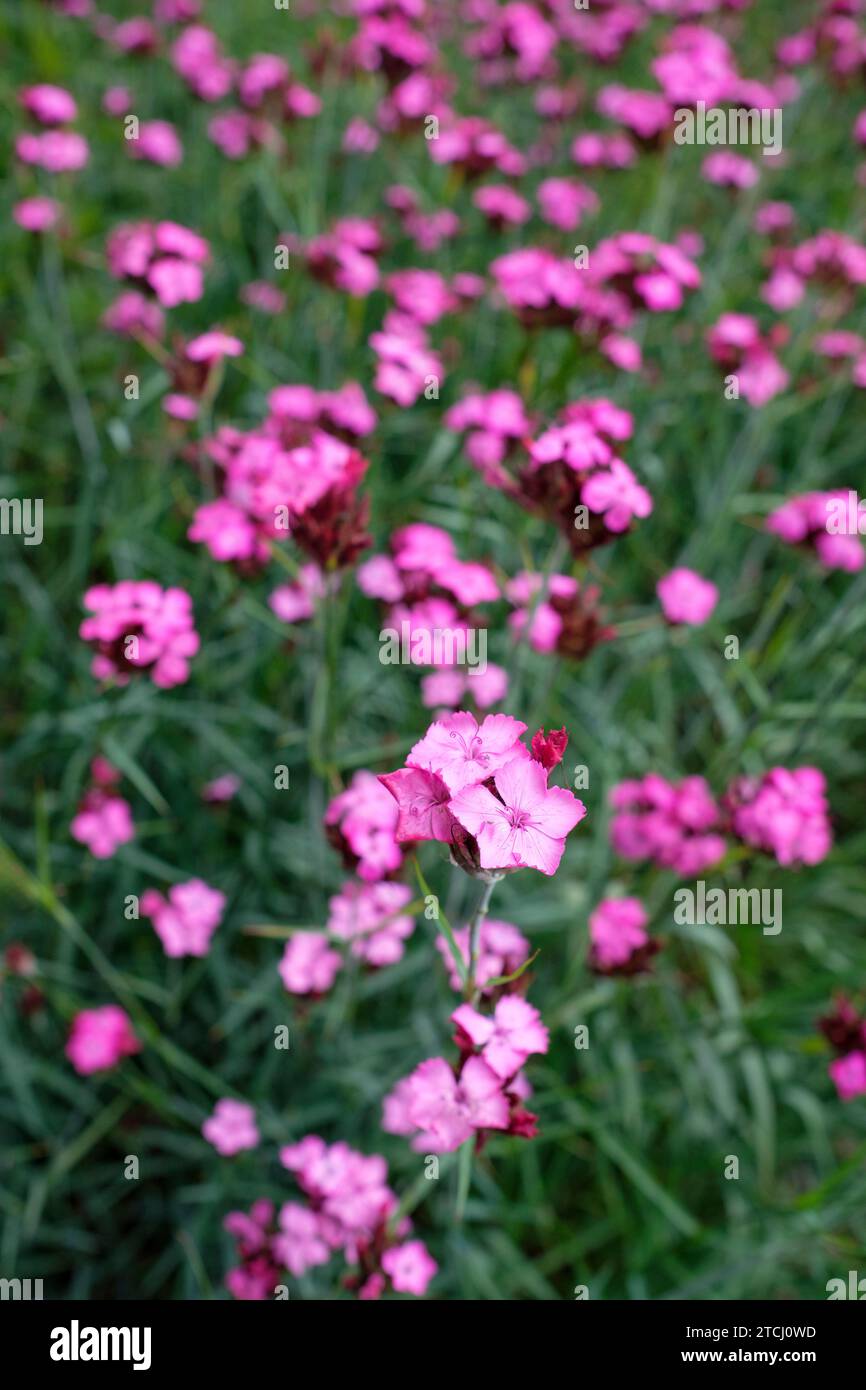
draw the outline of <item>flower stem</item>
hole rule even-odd
[[[488,912],[493,891],[502,875],[492,874],[487,882],[470,926],[470,951],[469,970],[466,985],[466,998],[471,999],[475,993],[475,979],[480,948],[480,939],[481,929]]]

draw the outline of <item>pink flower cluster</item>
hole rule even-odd
[[[848,493],[840,490],[836,491],[806,493],[791,498],[770,514],[765,523],[765,529],[778,536],[786,543],[813,551],[825,569],[839,569],[851,573],[860,571],[866,563],[866,553],[859,536],[832,532],[827,528],[834,505],[847,510]]]
[[[72,95],[63,88],[50,84],[38,84],[23,89],[18,93],[20,105],[29,116],[41,125],[50,128],[44,131],[20,133],[15,139],[15,152],[21,163],[41,168],[50,173],[62,173],[78,171],[87,164],[89,156],[88,142],[79,133],[63,128],[77,117],[77,105]]]
[[[200,640],[193,624],[192,602],[188,593],[178,588],[163,589],[153,581],[124,580],[115,585],[99,584],[86,590],[82,604],[93,616],[83,619],[78,634],[96,649],[90,670],[97,679],[125,686],[134,672],[146,671],[156,686],[170,688],[185,682],[189,675],[189,662],[199,649]]]
[[[774,856],[780,865],[815,864],[824,859],[832,846],[832,835],[824,774],[812,766],[793,769],[775,767],[759,777],[735,777],[717,802],[703,777],[686,777],[677,785],[652,772],[640,780],[620,782],[612,791],[611,842],[617,853],[630,860],[649,859],[684,876],[693,876],[719,863],[727,850],[725,834],[731,834],[742,843]]]
[[[349,943],[350,954],[371,966],[378,967],[394,963],[403,957],[404,943],[414,930],[414,919],[406,910],[412,898],[412,890],[407,884],[392,882],[362,883],[349,880],[340,892],[329,900],[330,913],[327,928],[331,938]]]
[[[687,777],[675,784],[656,773],[649,773],[643,779],[620,782],[611,792],[611,802],[614,812],[610,827],[611,842],[616,852],[628,860],[651,859],[661,867],[670,868],[684,876],[692,876],[716,865],[724,856],[727,847],[721,830],[723,819],[721,808],[714,798],[705,779],[698,776]]]
[[[651,495],[619,455],[621,445],[630,438],[634,427],[631,415],[605,398],[591,398],[566,405],[555,422],[526,442],[525,453],[513,472],[489,460],[482,467],[486,479],[527,509],[545,517],[560,528],[576,556],[595,546],[608,543],[628,530],[636,519],[643,519],[653,511]]]
[[[788,386],[789,375],[775,355],[776,342],[784,336],[784,332],[762,336],[758,321],[750,315],[727,312],[707,331],[707,343],[713,359],[727,372],[735,377],[739,390],[752,406],[761,407]]]
[[[280,1150],[280,1162],[293,1175],[306,1201],[289,1201],[281,1207],[275,1224],[274,1205],[264,1200],[256,1203],[250,1213],[232,1212],[225,1220],[226,1229],[235,1237],[241,1264],[227,1275],[226,1284],[236,1298],[257,1299],[272,1297],[282,1269],[297,1277],[328,1262],[336,1251],[341,1251],[351,1269],[343,1282],[363,1299],[378,1298],[387,1290],[423,1295],[438,1268],[421,1241],[404,1239],[412,1230],[407,1219],[396,1220],[397,1198],[387,1184],[387,1164],[379,1155],[364,1156],[343,1143],[328,1145],[318,1136],[310,1135]]]
[[[548,786],[548,768],[520,741],[527,725],[505,714],[487,715],[480,725],[471,713],[462,710],[433,723],[422,740],[412,748],[404,767],[380,778],[399,804],[396,840],[438,840],[449,844],[453,861],[472,875],[505,873],[530,866],[549,876],[555,873],[564,851],[566,836],[586,814],[586,807],[566,789]]]
[[[167,957],[193,956],[202,957],[208,954],[211,938],[221,920],[226,902],[224,894],[210,887],[199,878],[171,886],[166,898],[155,889],[149,889],[141,896],[140,909],[143,915],[150,918]]]
[[[388,604],[384,624],[401,639],[405,632],[408,659],[415,665],[453,665],[461,651],[467,651],[473,630],[480,625],[475,606],[499,599],[499,586],[490,569],[483,563],[460,561],[449,532],[431,525],[417,522],[392,533],[388,555],[374,555],[359,568],[357,578],[363,592]],[[474,673],[464,687],[472,694],[481,677]],[[449,691],[443,703],[449,704],[453,692]]]
[[[169,220],[156,223],[144,222],[125,224],[115,229],[108,238],[106,252],[109,271],[115,278],[132,282],[139,290],[152,293],[165,308],[172,308],[182,303],[199,301],[204,293],[203,268],[210,259],[209,243],[190,229]]]
[[[506,583],[506,596],[516,609],[509,617],[509,626],[518,635],[525,634],[534,650],[545,653],[555,652],[572,660],[582,660],[601,642],[609,640],[615,636],[615,629],[604,625],[598,605],[600,591],[597,586],[582,585],[572,576],[554,573],[547,576],[523,571]]]
[[[292,934],[286,944],[278,969],[285,989],[290,993],[318,998],[329,990],[343,964],[343,955],[334,947],[338,944],[347,944],[350,954],[371,968],[380,968],[402,959],[405,941],[414,931],[414,919],[407,910],[412,896],[411,889],[405,884],[390,881],[368,882],[350,880],[329,901],[329,916],[325,932],[299,931]]]
[[[491,263],[490,269],[501,296],[526,326],[571,326],[583,338],[597,345],[603,354],[623,370],[637,371],[642,363],[638,344],[623,332],[634,325],[638,311],[665,312],[680,308],[686,295],[701,285],[700,269],[680,246],[664,243],[643,232],[623,232],[602,241],[590,252],[586,266],[560,258],[543,248],[530,247],[511,252]]]
[[[203,444],[205,452],[218,466],[221,496],[198,507],[187,535],[192,541],[205,544],[216,560],[262,566],[269,560],[271,542],[291,536],[297,546],[308,554],[320,569],[335,569],[350,564],[369,542],[366,528],[369,501],[357,492],[369,463],[357,450],[333,434],[286,413],[284,396],[258,429],[246,432],[225,426]],[[303,586],[309,600],[318,583],[311,574]]]
[[[456,1068],[440,1057],[427,1059],[399,1083],[384,1101],[383,1126],[387,1132],[413,1137],[411,1147],[418,1152],[452,1152],[473,1136],[480,1145],[490,1130],[528,1137],[535,1136],[535,1117],[522,1106],[529,1089],[520,1069],[531,1055],[548,1051],[548,1033],[537,1010],[517,994],[502,995],[489,1016],[481,1014],[469,1004],[462,1004],[450,1015],[458,1030],[455,1040],[461,1052]]]
[[[747,844],[773,855],[782,867],[796,864],[815,865],[826,857],[832,845],[832,834],[824,774],[817,768],[805,766],[793,769],[778,767],[768,770],[761,778],[743,777],[735,779],[725,795],[724,802],[730,814],[733,833]]]
[[[120,779],[120,774],[105,758],[97,757],[91,763],[92,782],[80,804],[70,827],[70,832],[75,840],[86,846],[96,859],[112,858],[119,846],[136,838],[130,804],[116,791],[116,784]]]

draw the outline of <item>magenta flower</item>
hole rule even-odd
[[[412,893],[409,885],[392,882],[363,883],[349,881],[340,892],[329,899],[328,930],[332,937],[349,942],[351,954],[372,966],[378,967],[396,962],[404,955],[404,942],[414,931],[414,919],[404,911],[411,899]]]
[[[476,987],[484,994],[491,994],[493,989],[485,988],[489,981],[514,973],[530,955],[530,944],[516,926],[508,922],[486,918],[479,929],[478,954],[474,978]],[[449,975],[449,982],[452,989],[460,991],[462,986],[449,945],[441,935],[437,935],[435,944]],[[454,931],[454,935],[460,956],[468,970],[470,955],[470,931],[468,927]]]
[[[640,485],[629,467],[619,459],[613,458],[607,468],[599,468],[584,482],[581,491],[581,500],[592,512],[603,514],[606,528],[616,533],[626,530],[634,517],[644,518],[650,514],[653,508],[652,500],[648,491]]]
[[[202,1126],[202,1134],[222,1156],[228,1156],[257,1147],[260,1141],[260,1135],[255,1120],[254,1106],[229,1098],[217,1101],[213,1114],[206,1119]]]
[[[392,773],[381,775],[379,780],[397,802],[399,814],[394,836],[398,842],[433,840],[447,842],[451,841],[454,818],[448,806],[451,793],[445,782],[436,773],[413,767],[404,767]]]
[[[292,935],[286,945],[278,970],[285,989],[290,993],[320,995],[326,993],[332,986],[337,973],[343,965],[341,954],[331,946],[327,936],[322,932],[302,931]]]
[[[56,200],[43,196],[34,196],[22,200],[14,205],[12,211],[14,220],[22,229],[35,233],[40,233],[53,229],[58,223],[62,214],[62,207]]]
[[[324,823],[329,840],[341,853],[347,866],[356,870],[360,878],[367,882],[374,882],[387,876],[399,868],[403,858],[399,843],[399,810],[392,795],[383,787],[381,779],[368,771],[362,770],[355,773],[348,788],[331,801],[325,814]]]
[[[657,592],[666,620],[673,624],[701,625],[708,620],[715,608],[719,597],[718,587],[690,569],[680,567],[669,572],[658,583]]]
[[[155,890],[149,889],[141,896],[140,909],[144,916],[150,917],[167,956],[178,957],[189,955],[203,957],[208,953],[212,936],[220,922],[226,902],[225,895],[209,886],[199,878],[171,886],[167,898]]]
[[[76,1070],[83,1076],[112,1068],[124,1057],[137,1053],[143,1047],[133,1031],[131,1022],[125,1011],[116,1005],[108,1005],[92,1010],[83,1010],[75,1016],[65,1051]]]
[[[504,1082],[514,1075],[532,1054],[546,1053],[549,1045],[549,1035],[538,1011],[519,995],[507,995],[498,1000],[492,1017],[482,1015],[468,1004],[461,1005],[450,1016],[471,1044],[479,1048],[481,1057],[496,1075]]]
[[[522,867],[532,867],[549,876],[555,873],[564,851],[566,836],[586,814],[586,808],[571,792],[561,788],[548,788],[546,771],[531,758],[514,760],[494,774],[495,796],[483,785],[467,786],[450,800],[450,808],[460,823],[478,842],[481,867],[490,870],[509,870]]]
[[[841,1100],[848,1101],[866,1095],[866,1051],[852,1051],[830,1062],[828,1070]]]
[[[438,1270],[438,1264],[432,1259],[422,1241],[413,1240],[386,1250],[382,1257],[382,1269],[390,1278],[395,1291],[410,1293],[420,1296],[425,1293],[430,1282]]]
[[[96,859],[106,859],[112,857],[120,845],[127,843],[135,838],[135,830],[129,803],[121,797],[96,787],[87,793],[71,823],[70,831],[74,839],[86,846]]]
[[[408,766],[433,772],[442,778],[452,794],[465,787],[488,778],[514,759],[529,758],[528,750],[519,741],[527,725],[505,714],[487,715],[481,724],[468,712],[460,711],[432,724],[423,739],[414,745],[407,759]]]
[[[645,930],[648,914],[639,899],[632,897],[603,899],[589,916],[590,966],[596,973],[633,975],[647,969],[649,960],[659,948],[658,942],[652,941]]]
[[[432,1058],[421,1063],[409,1077],[407,1119],[410,1127],[421,1131],[417,1144],[422,1152],[427,1145],[432,1152],[452,1152],[476,1132],[485,1129],[506,1130],[509,1122],[509,1102],[502,1088],[502,1081],[480,1057],[469,1057],[458,1079],[444,1058]]]

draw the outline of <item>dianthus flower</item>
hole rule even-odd
[[[150,918],[167,957],[179,957],[188,955],[202,957],[208,954],[211,938],[221,920],[226,902],[225,894],[211,888],[200,879],[193,879],[184,883],[173,885],[169,890],[167,898],[154,889],[149,889],[141,896],[140,909],[143,915]]]
[[[70,826],[70,831],[74,839],[86,845],[95,858],[103,859],[112,857],[120,845],[130,842],[135,836],[130,804],[116,792],[115,785],[121,775],[105,759],[95,758],[91,765],[92,785],[87,791]]]
[[[124,1057],[137,1053],[142,1047],[133,1030],[130,1019],[124,1010],[115,1005],[108,1005],[90,1010],[83,1010],[75,1016],[65,1051],[76,1070],[83,1076],[112,1068]]]
[[[788,544],[812,551],[826,569],[839,569],[852,573],[861,570],[866,562],[866,555],[858,534],[847,534],[842,530],[832,530],[834,510],[842,509],[843,515],[847,513],[848,493],[841,491],[804,493],[791,498],[770,514],[765,523],[765,529],[778,536]]]
[[[202,1124],[202,1135],[223,1156],[231,1156],[239,1152],[257,1147],[260,1141],[260,1135],[256,1124],[254,1106],[229,1098],[224,1098],[217,1102],[213,1113]]]
[[[136,671],[147,671],[156,686],[169,688],[185,682],[189,675],[189,660],[198,650],[201,641],[194,627],[191,598],[184,590],[176,588],[164,590],[155,582],[124,580],[115,585],[100,584],[86,590],[82,604],[93,616],[83,619],[78,634],[97,650],[91,665],[92,674],[99,680],[114,680],[117,685],[125,685]]]
[[[370,883],[387,877],[400,867],[404,855],[395,838],[399,809],[375,774],[362,770],[355,773],[349,786],[331,801],[325,814],[324,822],[328,839],[341,854],[347,867],[356,870],[361,879]]]
[[[827,856],[833,843],[824,775],[819,769],[807,766],[793,769],[778,767],[769,770],[760,777],[739,777],[732,782],[725,795],[724,802],[730,814],[733,833],[747,844],[774,856],[782,866],[818,864]]]
[[[603,899],[589,916],[590,968],[598,974],[613,975],[633,975],[648,970],[651,958],[660,948],[660,944],[650,938],[645,930],[648,914],[640,901],[632,897]]]
[[[714,866],[724,857],[726,846],[722,831],[722,813],[705,780],[698,776],[687,777],[678,783],[671,783],[659,774],[651,773],[639,780],[622,782],[613,789],[610,802],[614,810],[610,828],[611,842],[616,852],[628,860],[651,859],[660,866],[673,869],[683,876],[690,876]]]
[[[328,931],[332,937],[350,943],[350,953],[370,966],[379,967],[394,963],[404,955],[404,942],[414,931],[414,918],[405,911],[413,894],[408,885],[394,882],[361,883],[350,880],[329,902]]]

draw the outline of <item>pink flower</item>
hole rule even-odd
[[[34,196],[20,201],[13,206],[13,217],[17,224],[25,230],[36,233],[48,231],[57,225],[62,214],[62,207],[55,199],[42,196]]]
[[[48,125],[58,125],[73,121],[77,114],[76,102],[70,93],[64,89],[50,84],[38,84],[22,89],[19,94],[19,100],[22,106],[41,123]]]
[[[112,1068],[124,1057],[134,1054],[141,1050],[142,1045],[133,1032],[131,1022],[125,1011],[116,1005],[107,1005],[95,1009],[81,1011],[75,1016],[65,1051],[76,1070],[83,1076]]]
[[[866,1051],[852,1051],[837,1058],[829,1064],[829,1073],[836,1087],[840,1100],[847,1101],[866,1095]]]
[[[311,563],[300,567],[297,580],[289,584],[280,586],[269,595],[268,604],[271,609],[280,620],[287,623],[294,623],[312,618],[316,610],[317,601],[328,593],[328,582],[317,564]]]
[[[290,994],[325,994],[331,987],[343,961],[341,955],[330,946],[328,938],[324,933],[304,931],[292,935],[286,945],[278,968],[284,987]]]
[[[403,856],[398,843],[398,806],[377,776],[364,770],[355,773],[348,788],[329,803],[324,820],[329,839],[342,853],[350,866],[356,868],[360,878],[368,882],[374,882],[385,877],[401,866]]]
[[[473,203],[485,216],[492,226],[500,228],[523,225],[531,216],[531,207],[525,198],[506,185],[484,185],[473,194]]]
[[[443,780],[452,793],[491,776],[515,758],[528,758],[528,751],[519,741],[526,728],[525,724],[504,714],[487,715],[480,726],[471,713],[460,711],[432,724],[422,740],[412,747],[406,765],[435,773]]]
[[[542,181],[537,190],[539,209],[544,220],[560,230],[571,231],[577,228],[585,212],[596,212],[600,205],[598,197],[589,186],[571,178],[550,178]]]
[[[450,809],[464,828],[478,840],[481,868],[496,870],[532,867],[549,876],[555,873],[564,851],[566,836],[586,814],[586,808],[571,792],[560,788],[548,788],[545,770],[531,758],[514,760],[493,775],[497,797],[481,785],[465,786],[449,803]]]
[[[673,624],[701,625],[706,622],[714,610],[718,601],[719,593],[717,586],[690,569],[680,567],[669,572],[658,583],[657,592],[666,620]]]
[[[648,915],[642,904],[636,897],[603,899],[589,916],[589,930],[591,950],[590,960],[594,968],[604,973],[611,973],[634,963],[639,952],[646,956],[645,949],[651,940],[645,930]]]
[[[135,830],[129,803],[117,795],[95,788],[88,792],[71,824],[70,830],[74,839],[86,845],[95,858],[104,859],[112,857],[120,845],[127,843],[135,838]]]
[[[618,784],[611,793],[611,803],[615,811],[610,828],[611,842],[617,853],[630,860],[650,859],[683,875],[693,875],[713,866],[723,858],[726,850],[725,841],[718,828],[721,824],[721,810],[702,777],[687,777],[675,785],[654,772],[641,779]]]
[[[184,590],[176,588],[164,589],[152,581],[125,580],[115,585],[100,584],[86,590],[82,604],[93,615],[84,619],[78,634],[97,649],[90,670],[98,680],[112,679],[119,685],[126,684],[134,671],[147,670],[156,686],[168,688],[184,683],[189,676],[189,660],[199,649],[199,637],[194,627],[191,598]]]
[[[144,338],[161,339],[164,329],[164,315],[157,305],[136,290],[129,290],[120,294],[104,313],[102,323],[108,330],[124,336],[140,336]]]
[[[166,256],[152,262],[147,272],[147,280],[162,304],[169,308],[185,302],[195,302],[201,298],[204,290],[203,274],[200,265],[172,256]]]
[[[282,1205],[279,1216],[280,1234],[273,1239],[273,1250],[280,1262],[297,1278],[309,1269],[324,1264],[331,1258],[332,1250],[322,1237],[323,1223],[316,1213],[294,1201]]]
[[[261,1140],[255,1120],[254,1106],[228,1098],[217,1101],[213,1114],[206,1119],[202,1126],[202,1134],[222,1156],[231,1156],[241,1151],[256,1148]]]
[[[236,358],[244,353],[244,346],[240,340],[217,329],[213,329],[192,340],[186,345],[185,354],[190,361],[211,363],[227,356]]]
[[[619,459],[613,458],[607,468],[596,470],[583,484],[581,490],[581,501],[593,512],[603,514],[606,528],[615,533],[626,531],[634,517],[643,518],[651,513],[653,505],[649,492],[640,485],[629,467]]]
[[[448,807],[451,793],[444,781],[437,774],[420,768],[405,767],[379,777],[380,781],[397,803],[398,819],[394,836],[399,843],[425,840],[450,841],[454,819]]]
[[[245,513],[233,503],[224,498],[218,498],[197,508],[187,534],[189,540],[205,544],[214,559],[224,562],[250,558],[258,554],[259,544],[255,528]]]
[[[201,957],[208,955],[211,938],[220,922],[226,902],[225,894],[211,888],[199,878],[171,886],[166,899],[157,890],[149,889],[141,896],[140,909],[144,916],[150,917],[167,956],[178,957],[189,955]]]
[[[469,698],[483,711],[505,699],[508,688],[508,675],[504,669],[488,661],[486,672],[472,667],[468,672],[448,671],[434,673],[423,678],[421,684],[423,705],[428,708],[448,707],[456,709]]]
[[[183,148],[176,129],[168,122],[158,120],[140,123],[137,139],[130,139],[125,142],[130,156],[135,159],[140,159],[164,167],[176,167],[183,162]]]
[[[831,850],[832,835],[824,774],[817,768],[806,766],[793,769],[778,767],[771,769],[760,778],[743,777],[734,780],[725,795],[725,804],[731,812],[734,833],[748,844],[774,855],[780,865],[787,866],[800,863],[812,866],[822,861]]]
[[[395,1291],[423,1295],[432,1279],[438,1271],[438,1266],[420,1240],[413,1240],[386,1250],[382,1257],[382,1269],[390,1278]]]
[[[706,157],[702,165],[703,176],[710,183],[741,189],[752,187],[758,182],[760,176],[758,168],[748,159],[728,151],[719,151]]]
[[[486,918],[482,923],[479,935],[479,950],[475,973],[475,984],[487,996],[494,991],[486,987],[489,981],[514,973],[528,957],[530,952],[530,944],[515,925],[504,921]],[[449,945],[440,934],[436,936],[436,946],[448,971],[451,988],[460,991],[462,986]],[[468,927],[454,931],[455,941],[464,963],[468,968],[470,949],[470,934]]]
[[[79,133],[63,130],[52,130],[39,134],[28,133],[17,136],[15,147],[17,156],[22,162],[43,168],[54,173],[78,171],[87,164],[89,157],[87,141]]]
[[[472,1045],[480,1048],[482,1058],[495,1074],[504,1082],[514,1075],[532,1054],[546,1053],[549,1045],[548,1029],[542,1024],[539,1012],[519,995],[506,995],[497,1002],[492,1018],[480,1014],[468,1004],[461,1005],[450,1016]]]
[[[509,1104],[500,1079],[480,1057],[469,1057],[458,1079],[444,1058],[433,1058],[421,1063],[408,1079],[406,1117],[411,1128],[422,1131],[417,1141],[418,1148],[438,1153],[454,1151],[477,1131],[485,1129],[505,1130],[509,1122]]]
[[[241,786],[241,779],[234,773],[224,773],[205,784],[200,795],[205,802],[215,804],[225,803],[233,799]]]
[[[327,928],[332,937],[351,943],[350,950],[352,955],[375,967],[391,964],[402,958],[404,951],[404,942],[414,931],[414,919],[404,911],[411,900],[412,892],[408,885],[394,882],[364,883],[349,881],[340,893],[330,898]]]

